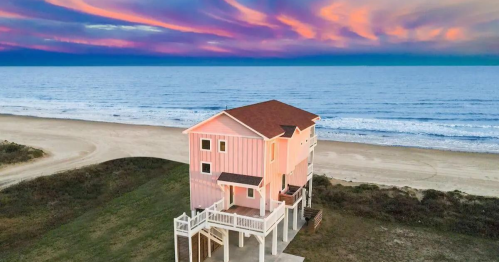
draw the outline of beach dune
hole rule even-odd
[[[84,121],[0,115],[0,138],[42,149],[48,153],[47,157],[36,161],[7,167],[0,169],[0,189],[24,180],[119,158],[137,156],[155,157],[188,163],[187,137],[181,134],[182,129],[166,127],[133,125]],[[325,141],[320,141],[316,149],[314,168],[316,174],[323,174],[336,179],[355,182],[366,182],[394,186],[406,186],[423,189],[434,189],[447,191],[458,190],[472,194],[490,196],[499,196],[499,154],[467,153],[425,149],[397,147],[389,147],[352,143]]]

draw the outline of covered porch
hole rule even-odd
[[[274,244],[273,239],[273,234],[270,234],[263,238],[263,260],[260,260],[260,256],[256,255],[260,253],[260,241],[254,236],[241,234],[237,231],[229,231],[228,242],[228,254],[230,254],[230,261],[251,262],[257,262],[261,261],[270,262],[279,262],[283,261],[290,262],[300,262],[305,261],[303,257],[294,256],[283,252],[290,242],[296,235],[305,223],[305,220],[299,220],[298,223],[297,230],[290,230],[287,235],[288,242],[278,241],[276,242],[275,253],[273,253]],[[210,257],[204,260],[206,262],[219,262],[224,261],[224,248],[222,247],[212,253]],[[279,239],[284,239],[283,230],[281,230],[283,225],[292,223],[293,212],[291,209],[288,223],[282,221],[277,225],[276,238]]]

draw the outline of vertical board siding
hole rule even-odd
[[[264,139],[254,138],[229,136],[194,133],[189,133],[190,145],[190,173],[191,195],[191,209],[200,208],[205,208],[211,205],[222,197],[222,193],[220,188],[217,184],[217,180],[221,172],[227,172],[253,176],[263,176],[263,166],[258,163],[263,163],[263,150],[254,150],[255,147],[263,147]],[[202,138],[211,139],[211,151],[201,151],[200,142]],[[211,162],[211,167],[212,175],[201,174],[201,162]],[[227,141],[227,153],[222,153],[218,152],[218,140],[223,140]]]

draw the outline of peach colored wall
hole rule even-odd
[[[241,124],[225,114],[221,114],[213,119],[191,130],[191,132],[197,132],[207,134],[220,134],[236,136],[242,136],[260,138],[262,137],[260,136]]]
[[[266,183],[271,183],[270,192],[271,199],[277,200],[280,191],[282,191],[282,175],[286,174],[286,185],[290,184],[298,186],[303,186],[307,180],[307,173],[308,165],[307,160],[310,149],[310,128],[299,132],[297,130],[291,139],[278,138],[271,141],[266,141],[267,147],[266,176]],[[270,161],[270,144],[274,141],[276,141],[276,153],[277,151],[276,159],[272,164]],[[283,165],[287,167],[285,173],[283,169]],[[293,171],[293,176],[288,174]]]
[[[307,181],[308,163],[307,159],[305,159],[296,165],[293,171],[293,174],[286,177],[287,179],[287,184],[289,184],[297,186],[303,186],[305,185]]]
[[[259,209],[260,207],[260,195],[255,189],[254,194],[255,198],[253,199],[247,197],[247,189],[245,188],[236,187],[235,190],[235,204],[237,205]]]
[[[217,185],[217,179],[221,172],[227,172],[255,176],[263,176],[263,163],[264,141],[260,138],[252,138],[232,136],[203,134],[197,133],[189,133],[190,169],[191,205],[192,209],[200,207],[205,208],[211,205],[222,198],[221,188]],[[207,138],[212,140],[211,151],[201,151],[200,142],[202,138]],[[200,171],[202,162],[211,162],[212,175],[202,174]],[[218,140],[226,140],[227,153],[222,153],[218,152]],[[234,128],[230,133],[234,132]]]

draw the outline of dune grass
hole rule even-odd
[[[388,188],[382,189],[374,185],[363,184],[355,187],[349,187],[338,185],[332,185],[328,178],[321,176],[314,176],[314,202],[335,210],[362,217],[373,218],[385,221],[398,222],[406,225],[431,227],[439,230],[489,238],[499,240],[499,198],[485,197],[469,195],[457,191],[449,192],[444,192],[433,190],[427,190],[420,192],[411,189],[405,190],[397,188]],[[418,199],[417,193],[421,194]]]
[[[2,165],[13,164],[29,161],[33,159],[38,158],[44,156],[44,152],[42,150],[10,142],[6,141],[2,141],[4,142],[0,142],[0,168]]]
[[[111,161],[101,164],[21,183],[0,192],[0,261],[174,261],[173,234],[173,218],[189,210],[189,190],[188,165],[159,159],[145,158],[130,158]],[[394,189],[380,189],[374,186],[344,187],[331,185],[327,179],[317,176],[314,180],[314,207],[324,208],[324,221],[315,235],[301,231],[284,252],[306,257],[309,261],[496,261],[499,256],[499,240],[492,234],[483,232],[481,227],[468,227],[464,232],[448,226],[456,224],[452,220],[462,221],[479,220],[479,224],[488,225],[476,207],[452,207],[453,200],[445,193],[429,191],[421,201],[411,194]],[[461,195],[459,199],[465,206],[474,204],[479,205],[495,219],[495,199],[466,196]],[[423,218],[430,213],[436,213],[428,218]],[[437,204],[431,201],[445,201]],[[435,210],[439,205],[442,211]]]
[[[374,185],[363,185],[352,187],[331,184],[328,178],[321,176],[314,176],[314,190],[313,207],[323,209],[323,222],[316,234],[310,234],[302,230],[290,244],[284,252],[306,257],[306,261],[330,261],[499,261],[499,199],[465,195],[459,192],[446,193],[433,190],[424,191],[419,196],[415,190],[403,190],[395,188],[381,189]]]
[[[28,181],[8,188],[0,192],[0,261],[66,261],[70,260],[91,261],[106,261],[116,259],[123,261],[125,257],[132,254],[125,252],[140,251],[151,255],[146,247],[138,249],[139,246],[150,244],[152,240],[162,236],[161,247],[173,250],[167,243],[174,239],[163,234],[172,228],[173,218],[188,210],[189,193],[188,186],[188,165],[160,159],[146,158],[131,158],[114,160],[101,164]],[[164,256],[171,257],[168,251]]]

